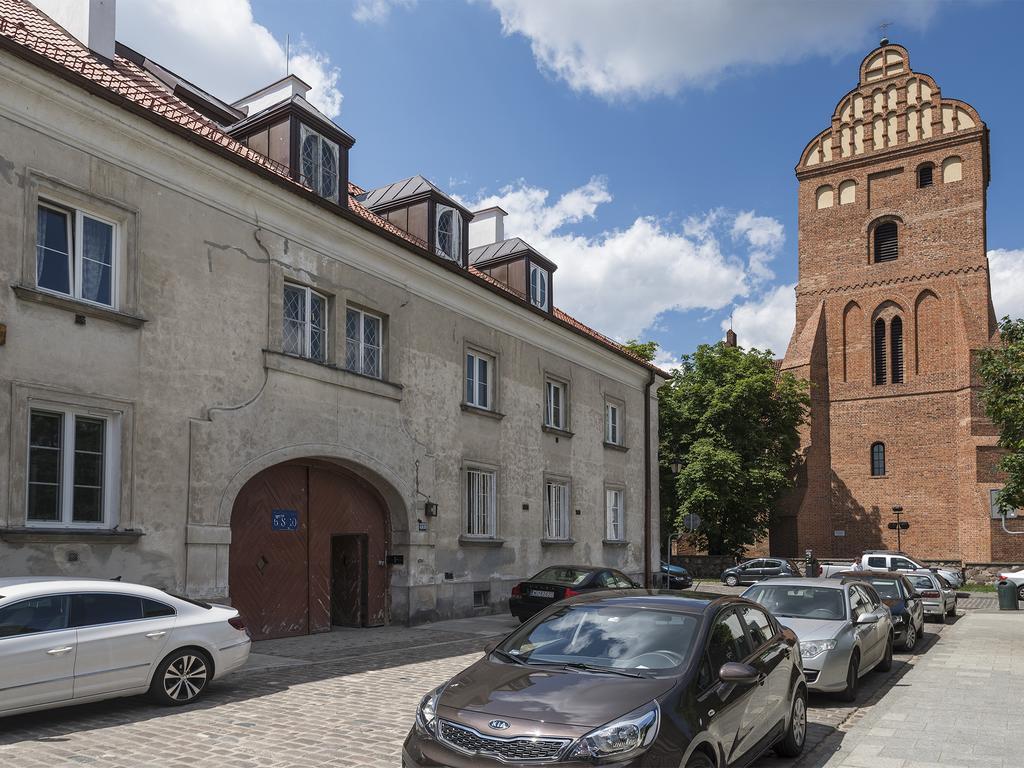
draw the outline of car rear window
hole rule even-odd
[[[811,618],[827,620],[845,620],[844,591],[839,585],[835,588],[815,586],[782,585],[767,583],[762,583],[748,589],[743,596],[764,606],[777,617],[802,618]]]
[[[594,571],[587,569],[582,569],[560,566],[546,568],[530,579],[531,581],[570,586],[577,586],[587,579]]]
[[[204,601],[175,594],[171,596],[177,599],[193,605],[207,610],[212,609],[212,604]]]
[[[699,619],[693,615],[661,610],[636,607],[586,604],[566,606],[535,625],[525,625],[500,645],[500,650],[526,663],[535,665],[586,664],[617,669],[644,670],[673,669],[688,662],[699,625]]]
[[[902,599],[898,585],[895,579],[888,579],[872,578],[864,580],[873,586],[875,590],[882,599],[890,599],[897,600]]]
[[[916,576],[912,575],[907,577],[917,589],[933,589],[935,588],[930,577],[926,576]]]

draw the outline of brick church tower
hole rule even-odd
[[[798,483],[771,529],[771,552],[792,556],[812,547],[821,556],[852,556],[868,548],[896,548],[892,508],[899,505],[911,527],[902,533],[902,548],[918,557],[986,562],[1020,558],[1024,545],[1002,532],[1001,521],[990,519],[990,491],[1001,487],[994,472],[997,434],[981,409],[973,351],[991,344],[997,337],[986,253],[986,189],[989,178],[988,131],[975,109],[964,102],[944,97],[932,77],[911,71],[907,49],[884,41],[861,62],[858,86],[841,98],[828,127],[809,142],[795,171],[799,182],[799,273],[795,328],[782,368],[811,381],[811,422],[805,427]]]

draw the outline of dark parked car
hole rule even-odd
[[[797,577],[801,575],[799,568],[793,561],[779,558],[757,558],[745,562],[723,571],[720,578],[723,583],[733,587],[742,584],[751,584],[766,578],[777,577]]]
[[[593,566],[566,566],[560,565],[546,568],[528,580],[514,586],[509,601],[510,613],[522,622],[551,604],[576,595],[597,590],[636,588],[640,586],[619,571],[613,569]]]
[[[660,569],[662,583],[669,589],[674,589],[678,590],[690,588],[693,583],[693,579],[684,567],[663,562],[662,561]]]
[[[423,697],[403,749],[403,768],[495,768],[503,764],[565,766],[613,765],[617,768],[709,768],[748,764],[770,748],[791,758],[801,753],[806,735],[806,691],[796,634],[780,625],[764,608],[739,597],[708,594],[625,590],[578,596],[545,610],[492,647],[473,665]]]
[[[883,603],[890,608],[894,630],[894,644],[906,650],[912,650],[923,633],[924,623],[924,602],[904,573],[866,570],[852,570],[838,573],[828,577],[850,581],[863,581],[873,586]]]

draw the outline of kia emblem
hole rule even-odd
[[[496,719],[495,720],[491,720],[488,724],[490,728],[497,730],[504,730],[509,728],[510,724],[504,720]]]

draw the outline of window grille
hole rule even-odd
[[[606,504],[607,538],[613,541],[619,541],[624,540],[623,509],[623,491],[618,489],[608,489],[606,492]]]
[[[323,198],[337,202],[339,198],[339,148],[337,144],[321,136],[303,124],[300,124],[301,174],[301,182],[311,188]]]
[[[495,491],[495,472],[486,470],[470,469],[466,471],[467,515],[467,535],[494,537],[496,528],[495,521],[496,496]]]
[[[283,350],[287,353],[322,362],[327,359],[327,299],[309,288],[286,283],[284,287],[283,306]]]
[[[563,540],[569,538],[569,507],[570,503],[569,484],[562,482],[550,481],[545,484],[545,538],[550,539]]]
[[[918,188],[924,188],[931,187],[933,184],[933,167],[930,163],[922,166],[918,170]]]
[[[356,309],[349,308],[346,313],[346,358],[345,367],[351,371],[376,378],[382,378],[382,318]]]
[[[437,205],[437,210],[435,232],[436,245],[435,250],[438,256],[461,263],[462,259],[461,250],[462,224],[462,216],[456,209],[447,206]]]

